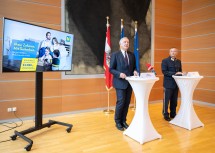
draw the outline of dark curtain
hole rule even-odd
[[[75,24],[78,30],[82,36],[84,40],[90,47],[93,53],[97,58],[98,60],[98,64],[102,66],[103,64],[103,59],[105,44],[106,21],[106,16],[110,16],[111,12],[111,0],[67,0],[66,3],[66,8],[68,12],[70,18]],[[143,21],[145,24],[145,19],[150,3],[151,0],[121,0],[122,2],[123,7],[118,9],[124,9],[128,16],[130,16],[133,20],[137,20],[139,26]],[[118,21],[111,21],[114,22],[120,22]]]

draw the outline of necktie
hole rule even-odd
[[[129,64],[127,54],[125,51],[125,61],[128,66]]]

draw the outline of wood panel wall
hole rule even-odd
[[[155,5],[154,30],[154,66],[157,73],[157,75],[160,79],[154,86],[152,91],[151,96],[155,96],[157,97],[152,100],[162,100],[163,98],[163,75],[161,69],[161,60],[169,56],[169,50],[171,47],[175,47],[179,49],[180,51],[181,47],[181,18],[182,2],[177,0],[155,0]],[[180,53],[179,51],[178,57],[180,60],[181,56]]]
[[[74,111],[107,107],[107,92],[105,88],[105,83],[104,78],[76,79],[61,79],[61,72],[43,72],[43,114],[54,114]],[[0,0],[0,55],[2,55],[2,17],[6,17],[54,29],[61,30],[61,0]],[[17,107],[17,115],[20,117],[25,117],[34,116],[35,110],[35,73],[0,73],[0,120],[14,118],[13,113],[8,113],[6,108],[13,107]],[[110,93],[110,106],[115,105],[115,92],[113,89]],[[2,62],[2,56],[0,56],[0,65]]]
[[[1,31],[0,36],[0,54],[2,54],[2,17],[6,17],[26,22],[59,30],[61,29],[61,1],[59,0],[4,0],[0,0],[0,27]],[[13,113],[8,113],[6,108],[13,107],[17,107],[17,115],[21,117],[34,116],[35,96],[35,73],[1,73],[0,76],[0,119],[5,119],[14,118]],[[43,94],[44,108],[43,110],[44,114],[55,113],[61,112],[62,95],[61,94],[61,73],[44,73],[44,90]],[[2,56],[0,56],[0,64],[2,64]],[[46,109],[50,107],[52,109]]]
[[[197,87],[194,93],[194,100],[206,102],[210,103],[215,104],[215,68],[214,70],[215,64],[215,0],[197,0],[193,1],[191,0],[187,0],[182,2],[182,30],[181,53],[183,66],[183,70],[187,72],[190,71],[198,71],[204,78],[200,82]]]
[[[193,3],[189,0],[185,1],[173,0],[153,0],[155,6],[154,10],[155,14],[153,22],[154,22],[154,66],[160,80],[155,83],[149,98],[150,101],[163,100],[163,88],[162,86],[163,76],[161,72],[161,60],[168,56],[169,48],[176,47],[183,52],[178,55],[182,59],[184,70],[196,70],[200,71],[200,74],[204,75],[204,79],[201,81],[195,94],[195,99],[204,102],[214,102],[214,70],[211,68],[214,67],[214,33],[214,19],[212,20],[214,12],[213,0],[198,0],[198,3]],[[77,79],[61,79],[61,72],[44,72],[43,97],[43,114],[54,114],[82,110],[100,108],[107,106],[107,92],[105,88],[105,83],[103,78]],[[31,23],[59,30],[61,29],[61,0],[0,0],[0,55],[2,55],[2,17],[6,17]],[[13,114],[7,112],[7,107],[17,107],[17,116],[24,117],[34,116],[35,97],[35,73],[0,73],[0,120],[14,118]],[[114,107],[116,98],[114,88],[110,93],[110,105]],[[200,6],[208,8],[203,11],[207,11],[207,13],[194,17],[193,12],[201,12],[201,11]],[[194,52],[195,54],[195,58],[191,58]],[[2,57],[0,56],[0,64],[2,63]],[[182,1],[183,3],[183,15],[182,12]],[[196,66],[196,62],[201,66]],[[200,45],[203,40],[204,44]],[[193,43],[194,40],[198,43]],[[204,97],[199,96],[204,94]]]

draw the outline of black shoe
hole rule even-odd
[[[164,116],[164,118],[166,121],[170,121],[171,120],[169,116]]]
[[[175,118],[176,114],[174,115],[170,115],[170,118]]]
[[[121,123],[117,123],[116,126],[118,130],[123,131],[124,131],[124,129]]]
[[[126,122],[123,122],[122,125],[126,130],[129,126]]]

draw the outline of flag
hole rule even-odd
[[[124,37],[124,32],[123,19],[121,19],[121,30],[120,39]]]
[[[136,64],[136,69],[140,76],[140,67],[139,52],[139,44],[138,35],[137,26],[137,22],[135,22],[135,29],[134,44],[134,52]]]
[[[106,89],[109,90],[113,89],[112,88],[112,81],[113,77],[111,73],[109,72],[110,60],[111,47],[110,32],[110,26],[107,20],[107,25],[106,38],[105,45],[104,60],[104,65],[103,65],[105,72],[105,73]]]

